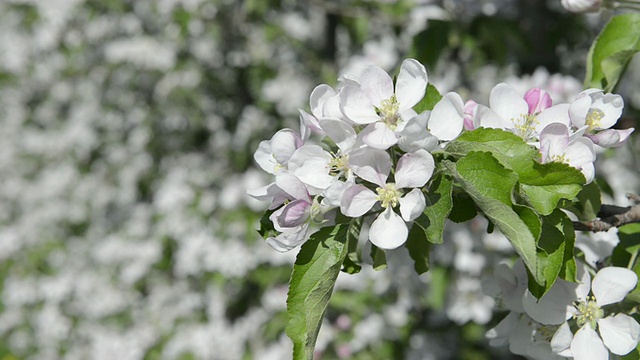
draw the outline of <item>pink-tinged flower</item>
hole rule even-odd
[[[567,10],[571,12],[578,13],[590,12],[594,12],[599,10],[602,4],[602,0],[561,0],[562,6]]]
[[[475,129],[474,123],[477,115],[478,103],[473,100],[468,100],[464,105],[464,129],[471,130]]]
[[[577,95],[575,100],[570,106],[569,114],[573,125],[578,128],[586,127],[585,136],[588,137],[596,144],[603,147],[617,147],[625,143],[630,135],[634,130],[633,128],[629,129],[621,130],[610,129],[618,120],[622,114],[624,105],[623,99],[620,95],[608,93],[606,95],[602,90],[596,89],[587,89]]]
[[[317,195],[327,188],[336,180],[335,173],[332,172],[332,164],[334,157],[328,152],[324,150],[319,145],[303,145],[293,153],[288,162],[288,168],[289,172],[296,176],[300,181],[306,185],[308,190],[311,195]]]
[[[529,107],[529,114],[535,114],[539,113],[548,108],[552,106],[552,101],[551,97],[548,92],[539,88],[533,88],[525,92],[524,99],[527,103]]]
[[[591,282],[588,278],[585,286],[579,287],[575,294],[578,299],[571,310],[571,315],[575,320],[579,329],[574,335],[568,323],[564,322],[556,332],[551,342],[552,349],[557,353],[563,356],[572,357],[577,360],[604,360],[609,359],[609,352],[619,355],[626,355],[638,346],[640,334],[640,325],[630,316],[620,313],[615,315],[605,316],[605,312],[601,307],[622,301],[625,296],[637,285],[637,275],[629,269],[617,267],[608,267],[599,271]],[[566,301],[566,298],[558,297],[556,301]]]
[[[540,150],[542,157],[542,163],[555,162],[562,162],[581,170],[588,184],[592,181],[595,175],[595,169],[593,163],[596,158],[595,149],[591,140],[587,138],[577,136],[580,132],[570,136],[569,129],[566,125],[559,123],[553,123],[544,128],[540,135]]]
[[[370,211],[374,205],[379,204],[383,210],[376,218],[372,224],[369,233],[369,240],[375,245],[383,249],[394,249],[405,243],[408,233],[406,222],[415,220],[422,212],[427,204],[420,189],[430,179],[435,167],[433,157],[425,149],[403,155],[398,162],[395,174],[395,182],[387,182],[392,164],[388,154],[384,151],[372,149],[360,149],[353,152],[350,156],[350,165],[354,173],[359,177],[371,183],[378,185],[375,192],[363,185],[359,184],[354,185],[345,190],[340,204],[341,212],[349,217],[359,217]],[[392,209],[399,207],[400,216]],[[405,189],[412,189],[405,193]]]
[[[275,174],[287,169],[289,160],[295,151],[303,145],[304,143],[300,135],[296,132],[290,129],[285,128],[275,133],[270,140],[262,141],[254,154],[254,158],[256,162],[262,169],[271,174]]]
[[[426,69],[417,60],[407,59],[402,63],[395,86],[391,77],[382,69],[376,66],[370,66],[364,71],[357,84],[352,81],[346,82],[340,91],[340,99],[341,109],[345,116],[355,123],[368,126],[361,132],[362,141],[370,147],[384,150],[397,143],[399,135],[395,133],[401,131],[409,119],[417,115],[413,108],[424,96],[428,80]]]
[[[282,252],[288,251],[304,243],[308,239],[310,224],[322,224],[326,221],[325,214],[331,209],[316,202],[308,191],[306,185],[294,175],[287,173],[281,173],[276,176],[275,185],[286,193],[288,202],[271,214],[269,218],[272,222],[276,231],[280,232],[278,236],[266,238],[266,242],[276,250]]]
[[[530,112],[530,105],[524,98],[519,95],[515,89],[504,83],[500,83],[493,88],[490,94],[490,107],[478,105],[478,111],[474,125],[475,128],[482,127],[503,129],[514,133],[529,142],[535,142],[539,137],[540,132],[550,123],[562,123],[568,126],[570,125],[569,110],[569,104],[560,104],[546,108],[540,112]],[[534,110],[545,106],[536,104],[532,107]]]

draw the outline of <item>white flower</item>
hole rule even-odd
[[[544,107],[536,106],[532,106],[510,86],[504,83],[500,83],[493,88],[490,94],[490,108],[483,105],[478,105],[477,113],[475,119],[474,128],[482,127],[503,129],[514,133],[529,142],[535,142],[538,138],[541,131],[550,123],[559,122],[568,126],[570,122],[568,111],[569,109],[569,104],[561,104],[544,108],[541,112],[530,112],[530,108],[534,111]],[[533,101],[528,97],[529,102]]]
[[[633,128],[621,130],[609,129],[615,124],[622,114],[624,103],[623,99],[620,95],[608,93],[606,95],[602,90],[596,89],[587,89],[577,95],[575,100],[570,106],[569,114],[572,124],[579,129],[586,127],[585,136],[589,138],[596,144],[603,147],[617,147],[625,143],[630,135],[634,130]]]
[[[384,151],[367,148],[354,151],[350,156],[350,165],[354,173],[361,178],[378,186],[375,192],[360,184],[354,185],[345,190],[340,207],[343,214],[352,217],[358,217],[364,215],[378,202],[384,210],[376,218],[372,224],[369,233],[369,240],[375,245],[383,249],[394,249],[405,243],[408,235],[408,229],[405,222],[412,221],[420,215],[426,206],[426,201],[420,189],[430,179],[434,169],[434,159],[427,151],[421,150],[403,155],[398,162],[395,174],[395,183],[387,181],[392,165],[389,155]],[[401,217],[392,208],[399,206]],[[402,190],[408,188],[414,188],[404,195]]]
[[[395,86],[391,77],[382,69],[376,66],[370,66],[363,73],[357,85],[352,82],[346,82],[340,91],[340,103],[342,111],[350,120],[357,124],[368,125],[361,133],[362,141],[369,146],[379,149],[386,149],[398,142],[398,136],[395,131],[402,131],[407,120],[417,115],[413,108],[424,96],[428,80],[426,69],[417,60],[407,59],[402,63]]]
[[[596,159],[595,149],[592,141],[584,137],[579,137],[580,133],[569,135],[569,129],[566,125],[559,123],[554,123],[545,127],[540,134],[540,151],[542,156],[541,163],[556,162],[563,162],[581,171],[585,177],[587,183],[591,182],[595,175],[595,168],[593,163]]]
[[[573,335],[568,322],[563,322],[552,339],[551,344],[553,350],[561,356],[571,356],[577,360],[604,360],[609,358],[609,351],[618,355],[624,355],[637,347],[640,334],[640,325],[630,316],[620,313],[616,315],[606,316],[603,306],[620,302],[637,285],[637,275],[629,269],[617,267],[606,267],[598,272],[589,287],[589,276],[582,279],[587,281],[575,288],[576,292],[562,294],[549,292],[544,298],[551,295],[550,301],[566,304],[567,298],[575,298],[573,307],[569,308],[568,314],[574,318],[579,330]]]

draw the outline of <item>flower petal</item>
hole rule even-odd
[[[317,118],[321,118],[325,116],[323,109],[325,103],[329,98],[337,96],[338,94],[332,87],[326,84],[323,84],[316,86],[310,95],[310,106],[312,114]]]
[[[404,221],[412,221],[421,215],[425,208],[426,204],[426,200],[420,189],[414,187],[414,189],[401,198],[399,199],[400,207],[400,212]]]
[[[540,134],[540,150],[542,157],[542,162],[544,163],[551,162],[555,156],[560,156],[564,155],[565,149],[569,141],[569,129],[566,125],[559,123],[553,123],[545,127]]]
[[[598,134],[587,134],[586,136],[590,139],[596,144],[602,147],[609,148],[614,147],[618,147],[622,145],[627,141],[629,136],[634,130],[634,128],[630,128],[622,130],[611,129],[607,129],[597,133]]]
[[[440,140],[447,141],[453,140],[455,138],[461,133],[464,125],[464,104],[460,96],[456,93],[451,92],[444,95],[442,99],[435,105],[431,113],[428,124],[428,128],[429,132]]]
[[[625,314],[618,314],[614,316],[611,316],[598,320],[598,329],[604,343],[609,350],[615,354],[620,355],[625,355],[635,349],[638,344],[640,333],[640,326],[635,319]]]
[[[592,284],[592,291],[599,307],[622,301],[627,294],[636,287],[637,281],[637,275],[631,270],[620,267],[605,267],[599,271],[594,278]]]
[[[513,122],[503,118],[491,109],[483,105],[478,104],[476,116],[474,122],[474,128],[484,127],[487,128],[494,128],[501,129],[510,130],[514,129],[515,124],[514,126]]]
[[[275,237],[271,237],[266,239],[266,243],[276,250],[280,252],[286,252],[302,244],[308,239],[307,235],[309,227],[309,223],[307,223],[295,228],[290,231],[284,232]]]
[[[357,135],[352,126],[339,119],[329,118],[331,119],[321,119],[319,122],[320,126],[328,137],[335,143],[342,152],[346,152],[353,148],[356,142]]]
[[[282,129],[274,134],[270,141],[271,151],[274,157],[279,164],[286,165],[288,161],[295,151],[297,149],[303,145],[303,141],[298,133],[290,129]]]
[[[411,108],[419,102],[424,96],[428,82],[427,72],[424,66],[416,60],[412,59],[405,59],[402,64],[396,81],[395,92],[396,98],[400,106],[400,111]]]
[[[352,121],[358,124],[369,124],[380,120],[379,116],[376,112],[375,108],[371,101],[361,89],[355,86],[347,85],[340,90],[340,104],[342,112]]]
[[[289,173],[281,173],[275,176],[275,184],[294,199],[305,199],[311,201],[308,191],[303,182],[299,180],[296,176]]]
[[[515,123],[524,115],[528,114],[528,104],[518,93],[513,87],[504,83],[499,83],[490,91],[490,108],[494,111],[501,117],[506,120]]]
[[[569,115],[569,104],[559,104],[548,108],[544,110],[535,117],[535,129],[538,134],[548,125],[554,123],[561,123],[570,128],[571,123]]]
[[[335,181],[335,177],[329,174],[329,164],[332,159],[331,155],[321,147],[317,145],[304,145],[295,151],[289,161],[289,170],[301,181],[310,187],[309,191],[312,195],[316,195],[331,185]]]
[[[385,123],[381,122],[375,122],[377,123],[369,124],[360,134],[363,142],[367,145],[371,147],[376,149],[385,150],[394,145],[398,142],[398,137]]]
[[[564,322],[556,331],[551,340],[550,345],[553,352],[557,354],[565,354],[571,357],[570,349],[571,343],[573,339],[573,333],[572,333],[568,323]]]
[[[398,161],[395,174],[396,188],[423,187],[431,177],[435,168],[435,165],[433,157],[428,151],[420,149],[414,152],[403,155]]]
[[[375,107],[380,107],[382,101],[389,99],[394,95],[393,81],[387,72],[377,66],[372,66],[367,67],[362,74],[359,81],[362,91]]]
[[[279,225],[284,228],[291,228],[302,225],[309,217],[309,211],[312,204],[306,200],[301,199],[299,200],[295,200],[283,206],[282,210],[276,218]]]
[[[592,101],[590,96],[583,91],[583,92],[577,95],[573,103],[572,102],[569,109],[569,113],[571,121],[576,128],[580,128],[586,125],[586,117],[589,110],[591,106]]]
[[[585,325],[577,331],[571,343],[571,350],[574,360],[605,360],[609,359],[609,353],[598,334],[589,325]]]
[[[389,207],[380,214],[372,224],[369,231],[369,238],[372,243],[381,249],[390,250],[398,247],[405,243],[408,235],[408,229],[404,220]]]
[[[354,173],[361,178],[377,185],[384,187],[392,166],[390,155],[386,152],[382,150],[374,149],[366,147],[355,150],[349,154],[349,166]]]
[[[377,196],[374,192],[362,185],[353,185],[344,191],[340,204],[341,212],[345,215],[351,217],[358,217],[363,215],[369,211],[378,200]]]

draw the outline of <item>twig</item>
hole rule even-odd
[[[612,205],[602,205],[598,214],[598,219],[591,221],[574,221],[573,224],[575,230],[582,231],[589,231],[594,232],[607,231],[613,227],[619,227],[626,224],[640,222],[640,196],[633,194],[627,193],[626,196],[635,203],[633,206],[623,207]]]

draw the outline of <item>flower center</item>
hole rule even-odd
[[[553,337],[557,331],[558,327],[557,325],[547,325],[537,324],[535,327],[534,340],[542,341],[546,342],[550,342]]]
[[[390,205],[394,208],[398,203],[398,199],[402,196],[402,192],[396,188],[394,183],[387,183],[384,188],[378,187],[376,191],[378,195],[377,199],[381,202],[381,206],[386,209]]]
[[[514,124],[515,134],[521,137],[522,139],[527,140],[532,137],[535,127],[538,123],[536,119],[536,114],[522,114],[519,118],[515,119],[511,119]]]
[[[324,217],[325,212],[326,212],[320,204],[317,198],[318,197],[315,197],[311,205],[309,212],[310,219],[313,223],[317,224],[321,224],[325,222],[326,221]]]
[[[586,301],[575,303],[574,306],[579,312],[575,316],[578,326],[581,327],[588,323],[595,331],[597,324],[597,320],[601,319],[604,315],[604,312],[597,304],[595,297],[591,296],[592,297],[588,297]]]
[[[601,127],[601,122],[605,115],[603,111],[599,109],[595,108],[592,108],[588,111],[585,122],[589,127],[589,130],[593,130]]]
[[[386,99],[382,101],[379,108],[377,108],[377,113],[387,125],[390,129],[395,130],[395,129],[400,118],[399,112],[399,104],[395,95],[393,95],[390,99]]]
[[[568,159],[566,158],[565,154],[560,155],[556,154],[557,155],[552,155],[550,156],[550,160],[553,162],[568,163]]]
[[[336,155],[332,154],[332,158],[329,164],[329,174],[333,176],[337,176],[349,170],[349,159],[348,155]]]

